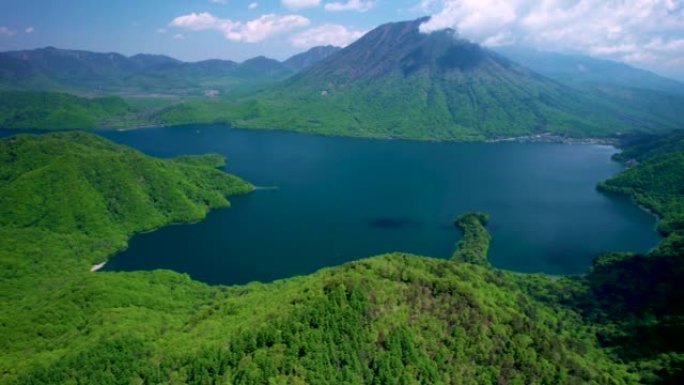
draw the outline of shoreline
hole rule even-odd
[[[92,265],[90,269],[91,272],[96,272],[103,268],[106,265],[107,261],[105,260],[106,261],[96,264]]]
[[[91,265],[90,272],[96,272],[102,269],[107,263],[109,259],[121,253],[129,248],[129,243],[132,238],[136,236],[155,232],[165,227],[185,225],[192,225],[200,222],[206,219],[207,216],[213,212],[223,209],[229,209],[231,206],[230,200],[227,206],[221,207],[208,208],[203,217],[196,220],[185,222],[172,222],[155,227],[150,229],[137,232],[128,235],[125,247],[124,247],[108,256],[106,260],[100,263]],[[226,198],[234,196],[245,195],[258,189],[252,185],[252,189],[248,192],[243,194],[239,193],[235,194],[227,195]],[[279,187],[266,187],[265,189],[277,190]]]
[[[486,139],[482,142],[489,143],[502,143],[506,142],[525,143],[549,143],[572,144],[587,144],[616,146],[619,142],[619,140],[615,138],[601,138],[591,137],[581,138],[567,137],[547,133],[543,134],[527,135],[522,136],[498,138],[492,139]]]
[[[9,128],[0,128],[0,130],[4,130],[17,132],[24,131],[35,133],[76,130],[80,131],[107,132],[121,132],[160,128],[173,128],[189,126],[222,126],[228,129],[250,131],[274,131],[315,136],[378,140],[426,142],[443,143],[547,143],[570,144],[582,144],[605,145],[618,147],[621,139],[614,137],[567,137],[550,133],[545,133],[517,136],[488,138],[484,137],[463,139],[429,138],[412,138],[368,135],[345,135],[303,131],[295,129],[252,127],[236,125],[230,122],[200,122],[196,123],[169,123],[143,124],[126,127],[110,127],[102,126],[93,128],[69,129],[56,129],[34,128],[21,129]]]

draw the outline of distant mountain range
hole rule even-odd
[[[597,59],[583,55],[574,55],[546,52],[516,47],[501,47],[495,51],[543,75],[562,81],[603,86],[610,85],[631,88],[639,88],[680,94],[684,96],[684,83],[658,75],[652,72],[632,67],[626,64],[607,60]]]
[[[119,128],[139,119],[134,125],[226,122],[238,126],[254,128],[282,128],[326,134],[392,138],[457,140],[477,140],[547,133],[572,136],[612,136],[633,131],[653,132],[684,127],[684,87],[682,83],[622,64],[585,57],[509,49],[496,52],[456,37],[452,29],[425,34],[418,30],[424,19],[381,25],[344,49],[330,46],[316,47],[281,62],[261,56],[239,63],[223,60],[211,60],[189,63],[160,55],[137,55],[129,57],[114,53],[98,53],[51,48],[0,53],[0,90],[65,92],[85,96],[124,96],[131,105],[123,120],[108,113],[95,117],[80,116],[88,109],[78,109],[78,122],[96,121],[98,126],[115,122]],[[25,116],[33,122],[54,122],[55,105],[62,106],[68,98],[58,97],[55,103],[44,103],[37,113],[35,106],[5,106],[0,125],[25,128]],[[52,100],[50,95],[31,95],[21,100]],[[172,96],[174,101],[159,101]]]
[[[97,53],[85,51],[66,50],[49,47],[41,49],[0,53],[0,87],[15,90],[61,91],[87,95],[100,94],[142,94],[159,93],[179,95],[199,94],[214,88],[222,93],[233,94],[253,90],[282,80],[335,52],[340,48],[327,46],[313,48],[282,62],[264,57],[253,58],[240,63],[218,59],[195,62],[183,62],[167,56],[141,54],[129,57],[114,53]]]
[[[672,95],[651,90],[616,89],[604,90],[559,81],[538,73],[495,52],[456,37],[453,31],[446,30],[425,34],[418,30],[425,18],[413,21],[385,24],[373,30],[351,45],[312,65],[273,88],[262,91],[234,109],[245,113],[232,119],[240,126],[255,127],[284,127],[305,131],[333,134],[421,139],[477,139],[516,136],[546,132],[576,136],[606,136],[635,130],[652,131],[682,127],[684,115],[680,107],[684,99]]]

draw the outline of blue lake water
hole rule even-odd
[[[610,159],[616,149],[599,145],[573,145],[542,143],[445,143],[373,140],[305,135],[287,132],[235,130],[222,126],[188,126],[171,128],[156,128],[122,132],[103,131],[99,134],[154,156],[169,157],[185,154],[218,153],[228,156],[227,170],[259,186],[276,186],[277,190],[256,191],[248,195],[231,198],[232,208],[214,211],[198,224],[171,226],[132,238],[129,249],[111,258],[104,270],[172,269],[209,283],[238,284],[256,280],[269,281],[312,272],[320,268],[392,251],[402,251],[448,259],[461,235],[452,224],[454,216],[472,209],[491,213],[490,229],[493,239],[489,257],[494,266],[517,271],[571,274],[584,272],[598,253],[611,250],[646,251],[658,242],[654,218],[626,200],[597,192],[596,183],[618,173],[623,167]]]

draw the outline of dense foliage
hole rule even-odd
[[[224,195],[248,191],[251,186],[214,168],[222,163],[216,156],[157,160],[86,133],[61,133],[42,136],[17,136],[0,141],[0,275],[0,382],[18,384],[92,383],[103,384],[275,384],[326,383],[415,384],[420,383],[499,384],[623,384],[677,380],[680,349],[677,318],[669,318],[681,305],[680,277],[682,240],[670,237],[658,250],[660,258],[612,255],[600,258],[588,277],[572,279],[510,273],[479,264],[486,253],[486,216],[473,213],[458,218],[464,233],[461,255],[473,251],[477,258],[458,261],[394,254],[372,258],[273,283],[229,287],[204,285],[182,274],[166,271],[123,273],[89,272],[87,268],[124,246],[129,234],[172,222],[200,219],[208,208],[226,205]],[[633,342],[656,333],[643,320],[657,322],[657,338],[638,346]]]
[[[84,98],[62,93],[38,92],[26,92],[0,91],[0,128],[22,129],[26,128],[43,129],[65,129],[129,126],[135,124],[134,111],[124,100],[118,97]]]
[[[629,195],[637,202],[660,216],[658,228],[667,238],[647,255],[613,253],[598,257],[585,280],[587,292],[579,298],[578,306],[589,321],[597,325],[603,344],[612,348],[622,359],[632,362],[636,370],[643,374],[642,382],[679,384],[684,380],[684,268],[684,133],[674,133],[667,136],[643,139],[629,145],[616,158],[626,162],[632,167],[598,186],[605,191]]]
[[[463,233],[463,237],[458,243],[452,259],[456,261],[483,265],[486,266],[489,264],[487,258],[491,236],[485,227],[489,220],[489,214],[473,212],[464,214],[456,218],[455,224]]]
[[[20,135],[0,140],[0,232],[4,241],[0,244],[4,273],[19,274],[19,268],[34,269],[38,266],[26,266],[32,263],[39,265],[50,261],[41,259],[51,254],[58,254],[65,246],[58,243],[69,244],[76,257],[85,257],[88,263],[103,259],[106,255],[125,247],[127,239],[133,233],[153,229],[174,222],[186,222],[202,219],[209,209],[227,206],[226,195],[247,192],[252,187],[238,178],[226,174],[216,169],[223,161],[216,156],[190,157],[168,160],[158,160],[115,144],[91,134],[70,132],[41,135]],[[22,250],[23,242],[32,238],[37,239],[29,244],[35,251],[30,260],[13,255],[14,250]],[[55,249],[41,247],[49,245]]]
[[[684,233],[684,134],[677,133],[666,136],[639,142],[629,147],[621,154],[617,158],[634,166],[619,175],[599,185],[599,188],[605,191],[614,192],[631,196],[636,202],[652,211],[660,217],[659,230],[666,235],[675,232]]]

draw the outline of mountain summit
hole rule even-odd
[[[419,33],[419,25],[428,18],[422,18],[415,21],[385,24],[371,31],[351,46],[326,60],[322,60],[303,74],[302,79],[314,79],[325,76],[333,76],[339,84],[351,83],[359,80],[364,81],[374,78],[391,75],[397,71],[406,77],[428,70],[430,76],[443,76],[450,72],[463,72],[476,70],[481,67],[511,67],[509,61],[473,43],[457,38],[454,30],[443,30],[429,34]]]
[[[418,28],[427,18],[411,21],[385,24],[371,31],[351,45],[306,68],[277,87],[259,94],[249,104],[248,112],[239,123],[246,126],[284,127],[332,134],[429,139],[477,139],[548,132],[566,135],[585,136],[609,135],[636,129],[651,130],[675,127],[673,121],[633,108],[625,109],[611,98],[593,91],[569,86],[536,73],[490,50],[460,38],[451,29],[422,34]],[[630,103],[638,103],[639,97],[629,96]]]

